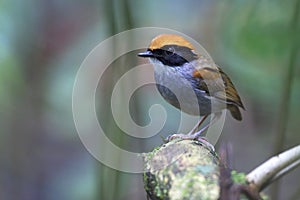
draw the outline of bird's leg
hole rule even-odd
[[[206,130],[215,123],[216,123],[216,122],[220,117],[220,115],[218,114],[216,114],[212,117],[214,118],[210,121],[211,122],[202,128],[202,129],[195,133],[191,135],[188,135],[195,140],[196,140],[200,142],[206,146],[211,150],[214,151],[214,146],[208,142],[206,138],[202,135],[205,130]]]
[[[202,129],[195,133],[195,132],[201,125],[209,115],[204,115],[206,116],[203,116],[192,130],[187,134],[175,134],[169,135],[166,139],[166,141],[170,141],[177,138],[190,140],[194,140],[194,139],[198,140],[200,137],[201,133],[205,131],[212,123],[216,117],[214,116],[211,122],[204,127]]]
[[[202,138],[205,136],[202,136],[202,133],[206,130],[211,126],[219,119],[220,115],[216,114],[212,117],[214,118],[210,121],[210,123],[205,126],[197,132],[193,134],[189,135],[192,137],[196,139]]]
[[[189,134],[177,134],[169,135],[166,140],[168,141],[168,142],[177,138],[184,140],[197,140],[211,150],[214,151],[214,146],[208,142],[206,138],[202,135],[202,133],[215,123],[219,119],[221,115],[219,113],[215,113],[210,123],[203,127],[202,129],[195,133],[192,132],[195,131],[195,127],[197,129],[203,122],[208,116],[209,115],[205,115],[197,124],[197,126],[195,126]]]
[[[205,120],[208,116],[209,115],[206,115],[202,117],[199,121],[187,135],[193,135]]]

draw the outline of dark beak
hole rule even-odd
[[[143,57],[154,57],[153,51],[152,53],[150,50],[148,50],[144,52],[138,54],[138,56]]]

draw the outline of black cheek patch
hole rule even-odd
[[[193,60],[197,59],[197,55],[193,53],[191,49],[187,47],[180,46],[174,45],[167,45],[159,49],[153,50],[154,57],[158,59],[160,61],[165,65],[172,66],[170,67],[180,66],[184,64]],[[168,50],[171,49],[172,49],[172,51]]]
[[[174,54],[170,55],[161,57],[157,57],[157,59],[161,61],[164,65],[173,66],[179,66],[183,65],[183,64],[188,62],[187,60],[180,56],[176,54]]]

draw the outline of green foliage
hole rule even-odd
[[[280,1],[270,1],[248,1],[247,3],[239,1],[235,4],[227,5],[223,5],[221,13],[224,17],[220,19],[218,34],[219,39],[217,43],[219,54],[226,67],[230,67],[237,78],[235,79],[239,86],[245,88],[250,98],[257,101],[265,101],[269,102],[269,99],[276,99],[278,92],[282,86],[283,77],[288,64],[288,59],[291,49],[291,32],[289,31],[291,24],[292,15],[294,7],[292,3],[288,4]],[[278,90],[274,90],[271,88],[278,88]],[[299,39],[300,41],[300,34],[298,34]],[[272,101],[273,104],[277,102]],[[242,79],[238,77],[243,77]]]
[[[231,172],[231,177],[234,183],[241,184],[246,184],[246,174],[244,173],[240,173],[234,170],[232,171]]]

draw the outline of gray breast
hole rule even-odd
[[[210,100],[203,91],[196,89],[193,86],[192,78],[191,74],[193,69],[185,68],[184,72],[182,67],[167,67],[163,65],[158,65],[156,64],[154,69],[155,73],[155,78],[157,85],[158,90],[165,100],[177,108],[188,114],[195,115],[199,115],[199,109],[200,111],[200,115],[205,115],[211,113],[211,102]]]

